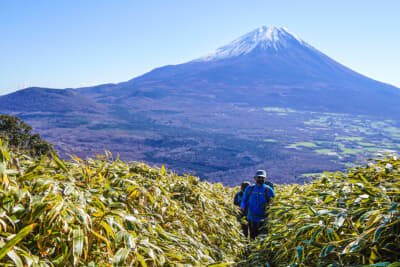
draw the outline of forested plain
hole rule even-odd
[[[256,169],[267,169],[273,182],[282,184],[287,183],[302,183],[309,180],[310,176],[326,171],[344,171],[355,163],[383,153],[398,153],[400,149],[400,126],[396,121],[385,118],[362,115],[313,112],[274,107],[256,108],[244,105],[209,106],[201,108],[200,104],[191,108],[183,106],[181,110],[159,104],[159,109],[147,109],[144,103],[142,108],[134,111],[115,105],[104,113],[65,112],[56,114],[52,113],[34,112],[16,114],[28,122],[47,140],[53,143],[60,153],[61,158],[68,158],[69,153],[83,158],[95,156],[109,150],[123,160],[141,161],[150,165],[164,165],[180,174],[192,174],[211,182],[221,182],[226,185],[237,185],[244,180],[249,180]]]

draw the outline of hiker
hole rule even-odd
[[[241,183],[241,190],[235,195],[234,200],[234,205],[239,206],[241,206],[240,205],[242,201],[243,195],[246,189],[250,184],[250,183],[246,181]],[[245,237],[247,238],[248,236],[248,226],[247,222],[242,221],[242,217],[246,217],[247,216],[247,212],[246,209],[243,213],[242,211],[241,213],[237,218],[238,220],[241,224],[242,231]]]
[[[244,212],[247,208],[247,221],[249,222],[250,234],[250,239],[254,239],[258,235],[260,234],[260,228],[264,225],[266,217],[266,210],[267,206],[271,203],[272,199],[275,195],[273,189],[269,186],[265,184],[265,182],[267,175],[265,170],[258,170],[254,177],[255,181],[255,185],[249,186],[246,189],[244,193],[240,207],[241,211]]]

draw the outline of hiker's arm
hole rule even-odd
[[[275,197],[274,190],[270,187],[268,187],[267,192],[267,202],[268,206],[271,206],[273,202],[273,198]]]
[[[270,192],[269,193],[271,198],[274,198],[275,196],[274,189],[270,187],[269,186]]]

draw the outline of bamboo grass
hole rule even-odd
[[[83,160],[77,157],[65,162],[53,156],[35,159],[25,155],[17,155],[7,149],[7,143],[0,140],[0,266],[228,266],[232,265],[251,266],[400,266],[400,161],[394,156],[372,160],[344,173],[325,173],[310,184],[298,185],[276,185],[276,196],[268,216],[268,233],[249,243],[246,259],[243,252],[246,245],[235,217],[238,211],[232,204],[233,195],[239,188],[227,188],[219,184],[211,184],[189,175],[180,176],[163,168],[151,167],[142,163],[130,163],[114,160],[109,152],[94,159]]]
[[[251,254],[246,264],[253,266],[393,266],[400,266],[400,161],[394,156],[385,156],[379,159],[372,160],[348,171],[347,173],[326,173],[309,184],[303,185],[292,185],[278,186],[274,203],[270,210],[268,229],[268,234],[251,244]]]
[[[182,266],[203,266],[211,264],[229,264],[235,262],[243,249],[243,241],[234,215],[236,211],[231,203],[234,191],[219,184],[200,182],[198,178],[189,175],[179,176],[162,168],[154,168],[142,163],[129,163],[110,159],[111,153],[96,159],[83,160],[76,157],[69,161],[62,161],[54,155],[37,160],[24,155],[15,155],[7,149],[7,145],[0,140],[0,175],[1,179],[0,198],[0,265],[37,266]]]

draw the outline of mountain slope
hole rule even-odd
[[[63,113],[72,111],[91,112],[101,111],[101,108],[94,101],[77,93],[76,91],[72,90],[51,89],[47,88],[31,87],[6,95],[0,97],[1,106],[0,107],[0,111],[35,112],[58,112]]]
[[[138,97],[144,96],[157,99],[169,96],[211,100],[219,102],[238,102],[250,105],[263,106],[269,105],[319,111],[366,114],[385,116],[391,116],[400,111],[397,104],[400,100],[400,90],[396,87],[373,80],[355,72],[330,58],[317,50],[283,28],[269,28],[264,26],[249,33],[203,57],[183,64],[162,67],[123,83],[101,87],[86,88],[78,91],[86,95],[99,94],[102,99],[113,96],[128,104]]]

